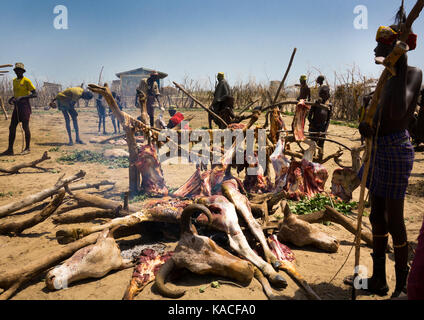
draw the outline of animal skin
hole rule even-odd
[[[296,108],[296,110],[292,125],[292,128],[294,136],[296,141],[303,141],[306,139],[304,133],[305,120],[310,107],[304,103],[304,100],[300,100]]]
[[[339,245],[338,240],[328,235],[321,231],[314,225],[302,220],[298,219],[295,215],[291,213],[290,209],[285,201],[281,203],[281,207],[284,213],[284,220],[279,225],[278,240],[283,243],[291,243],[299,247],[302,247],[310,245],[327,252],[334,253],[338,251]]]
[[[152,144],[145,144],[139,148],[138,157],[135,165],[138,171],[142,177],[141,189],[146,193],[155,196],[167,196],[168,192],[163,175],[163,172],[160,164],[155,146]]]
[[[160,256],[155,250],[149,249],[144,249],[138,258],[136,263],[131,280],[128,286],[124,295],[123,300],[132,300],[150,283],[154,281],[157,274],[161,266],[172,257],[173,252],[168,252]]]
[[[186,292],[182,290],[171,290],[165,286],[166,277],[171,272],[173,268],[183,268],[200,275],[217,275],[229,278],[244,284],[249,284],[253,277],[253,267],[248,261],[238,258],[219,246],[211,239],[207,237],[198,235],[196,228],[191,223],[191,216],[195,213],[203,213],[211,222],[212,218],[211,212],[204,206],[196,203],[185,208],[181,217],[181,234],[180,239],[176,248],[170,259],[162,266],[156,278],[156,285],[163,296],[174,298],[179,298]]]
[[[125,269],[133,266],[133,261],[121,258],[121,252],[113,237],[113,229],[111,232],[107,229],[102,232],[95,244],[85,247],[79,250],[70,258],[60,265],[49,271],[46,277],[46,285],[49,290],[60,290],[65,288],[71,284],[80,280],[91,278],[100,278],[112,271]]]

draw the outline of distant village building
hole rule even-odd
[[[121,80],[116,80],[120,82],[120,90],[121,98],[130,105],[135,101],[136,92],[136,88],[139,86],[141,79],[149,77],[152,71],[157,71],[161,79],[160,82],[160,87],[163,88],[163,79],[167,77],[168,74],[155,70],[141,67],[137,69],[132,70],[118,73],[115,75]]]
[[[62,91],[62,85],[53,83],[45,82],[44,81],[43,85],[42,89],[41,89],[44,94],[51,96],[55,96],[60,92]]]

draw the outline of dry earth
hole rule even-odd
[[[52,159],[42,164],[43,167],[52,168],[51,172],[43,172],[33,169],[24,169],[21,174],[11,175],[0,174],[0,205],[18,200],[53,185],[62,174],[69,176],[82,169],[87,173],[84,182],[97,182],[105,179],[117,182],[113,189],[104,188],[94,193],[116,200],[121,200],[121,196],[128,188],[128,169],[110,169],[106,166],[99,164],[78,163],[74,165],[59,164],[56,160],[65,152],[76,150],[88,150],[99,151],[112,146],[88,143],[91,138],[97,136],[97,115],[94,109],[81,108],[79,112],[79,122],[82,139],[87,142],[84,146],[66,146],[67,138],[63,117],[60,113],[54,110],[45,111],[37,110],[33,113],[31,120],[32,143],[31,154],[26,156],[18,155],[0,158],[0,166],[7,167],[28,160],[33,160],[40,157],[44,151],[48,151]],[[338,225],[331,224],[330,226],[318,225],[321,229],[340,240],[341,244],[338,253],[328,254],[309,248],[299,248],[289,245],[295,254],[297,268],[322,299],[331,300],[350,300],[350,290],[343,282],[343,278],[353,273],[354,257],[353,250],[343,268],[334,280],[329,282],[344,263],[351,249],[354,236]],[[68,289],[55,292],[46,291],[43,277],[39,277],[20,290],[13,298],[19,300],[106,300],[120,300],[131,278],[132,269],[109,273],[102,279],[88,280],[73,284]],[[15,237],[0,236],[0,273],[13,269],[56,251],[61,247],[54,238],[57,228],[51,218]],[[239,288],[226,284],[216,289],[209,287],[202,294],[198,290],[217,279],[210,277],[188,275],[173,284],[187,288],[184,300],[228,300],[267,300],[258,281],[255,278],[247,288]],[[418,234],[422,223],[424,202],[424,157],[422,153],[417,153],[409,190],[405,203],[405,218],[411,249],[415,248]],[[168,164],[163,166],[164,175],[168,186],[172,188],[178,187],[188,179],[194,171],[193,165],[172,165]],[[357,130],[346,126],[331,125],[328,133],[345,137],[343,138],[331,137],[349,146],[359,145]],[[305,295],[288,276],[284,276],[289,282],[288,288],[279,293],[290,299],[305,299]],[[137,296],[137,300],[156,300],[163,299],[157,292],[151,283]],[[185,114],[195,114],[190,126],[197,128],[208,125],[206,113],[202,111],[190,111]],[[0,150],[6,150],[9,121],[0,116]],[[393,255],[390,253],[387,268],[389,285],[392,290],[395,283]],[[361,252],[361,263],[370,269],[372,265],[369,248],[363,246]],[[18,127],[14,153],[20,152],[22,145],[22,135]],[[329,191],[332,172],[338,166],[332,161],[326,164],[330,177],[326,187]],[[26,208],[2,220],[20,219],[29,208]],[[334,152],[338,149],[337,145],[326,143],[326,154]],[[129,240],[144,240],[142,236],[119,240],[120,245]],[[359,299],[382,299],[374,296],[359,295]],[[109,132],[113,129],[109,117],[106,125]],[[285,116],[285,120],[288,126],[293,118]],[[358,200],[359,190],[354,193],[354,200]],[[168,247],[172,248],[176,243],[167,242]],[[137,111],[133,108],[129,113],[136,115]],[[100,219],[92,222],[97,224],[105,221]],[[32,215],[39,211],[35,210],[25,214]],[[344,159],[349,162],[349,155],[345,154]],[[365,223],[369,226],[369,220],[365,216]]]

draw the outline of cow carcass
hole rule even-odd
[[[316,143],[308,139],[303,141],[311,146],[304,152],[304,158],[300,161],[293,160],[291,161],[286,158],[284,151],[285,142],[281,140],[278,142],[274,152],[270,157],[271,162],[273,165],[275,173],[275,192],[286,191],[292,200],[299,200],[306,197],[311,198],[320,193],[324,192],[325,184],[328,178],[328,172],[324,166],[320,164],[312,162],[313,155],[316,147]]]
[[[163,171],[159,162],[156,147],[152,144],[145,144],[139,148],[138,157],[134,165],[136,166],[138,171],[142,175],[141,190],[145,193],[154,196],[167,196],[168,192],[163,175]]]
[[[284,213],[284,220],[279,225],[278,240],[283,243],[291,243],[299,247],[310,245],[327,252],[334,253],[338,251],[339,245],[338,240],[328,235],[321,231],[315,226],[307,222],[297,218],[290,210],[288,205],[285,201],[281,203],[281,208]]]
[[[171,258],[173,252],[168,252],[162,255],[152,249],[144,249],[141,253],[139,257],[137,258],[136,265],[133,272],[131,280],[126,290],[124,295],[123,300],[132,300],[150,283],[154,281],[157,274],[160,268],[165,262]]]
[[[297,104],[295,114],[292,125],[293,134],[296,141],[304,141],[306,138],[304,134],[305,119],[306,119],[307,114],[310,109],[310,106],[306,105],[304,100],[299,100],[301,101]]]
[[[275,286],[279,288],[286,288],[287,284],[286,280],[274,270],[270,263],[267,262],[255,253],[250,246],[239,224],[238,218],[235,205],[222,195],[216,195],[209,197],[201,197],[196,200],[196,202],[204,205],[212,212],[212,219],[210,223],[211,227],[226,233],[228,237],[230,248],[259,268],[270,281]],[[206,217],[202,215],[197,218],[198,221],[205,221]],[[264,250],[269,254],[270,250],[267,244]],[[275,263],[277,259],[274,257],[270,260]],[[264,233],[261,228],[260,232]],[[276,263],[276,267],[280,266]]]
[[[185,290],[172,290],[165,285],[166,279],[169,273],[175,268],[184,268],[189,270],[194,273],[202,275],[206,274],[223,276],[234,280],[243,284],[249,284],[253,277],[253,267],[248,261],[240,259],[217,245],[214,241],[207,237],[198,235],[196,229],[191,223],[191,216],[196,213],[201,213],[205,215],[210,222],[213,218],[210,211],[204,206],[196,203],[185,208],[181,217],[181,234],[180,239],[176,248],[170,259],[161,267],[156,277],[156,285],[160,293],[167,297],[174,298],[178,298],[184,295]]]
[[[100,278],[104,276],[112,270],[120,270],[134,266],[132,261],[121,257],[121,252],[113,237],[113,230],[105,229],[98,238],[96,243],[78,250],[73,256],[60,265],[48,272],[45,280],[47,288],[51,290],[58,290],[66,288],[72,283],[83,279],[94,278]]]

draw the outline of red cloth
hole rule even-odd
[[[178,112],[169,120],[174,124],[172,125],[176,126],[181,123],[184,119],[184,115],[182,113]]]
[[[408,296],[408,300],[424,300],[424,220],[423,225],[421,229],[420,234],[418,238],[418,245],[416,249],[415,256],[414,260],[412,264],[410,274],[409,274],[407,290]]]

